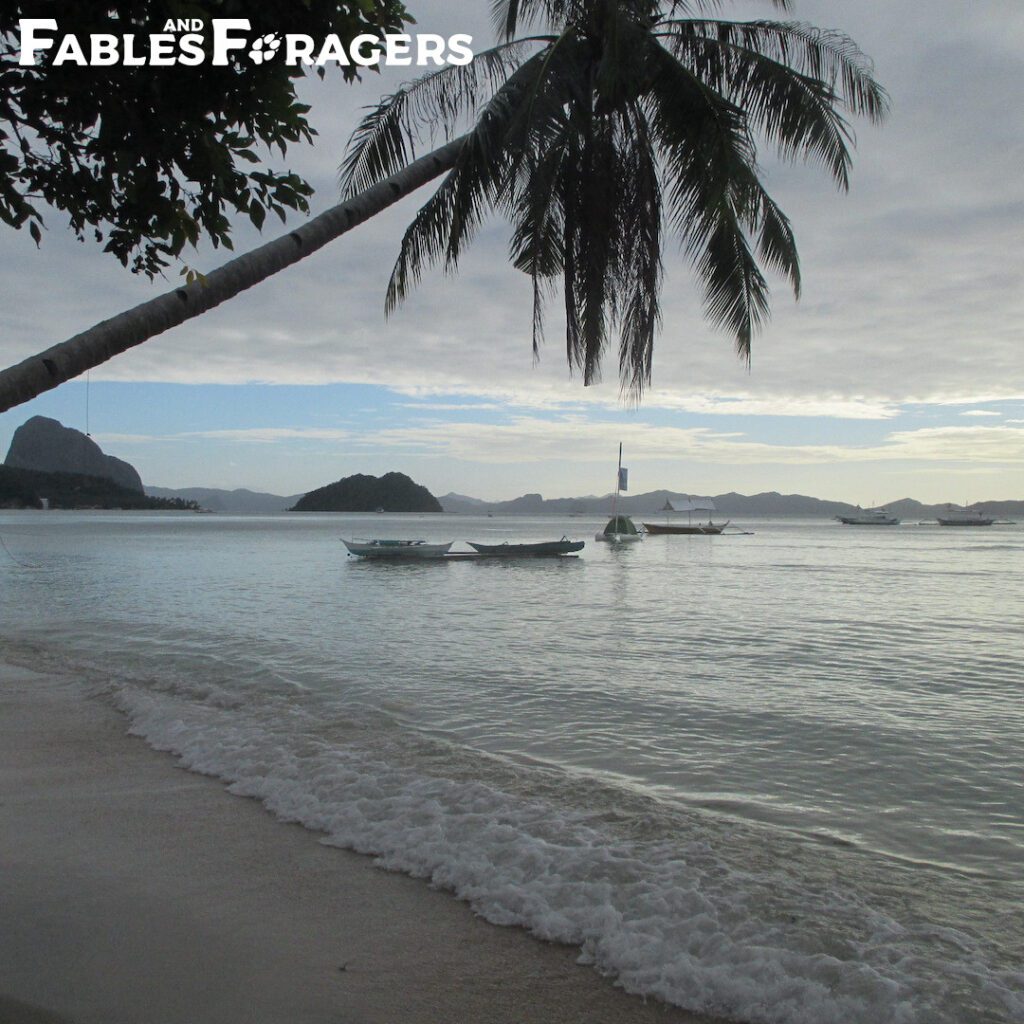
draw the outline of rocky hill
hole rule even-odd
[[[56,420],[41,416],[33,416],[15,431],[4,465],[10,468],[45,473],[63,473],[97,477],[110,480],[122,488],[142,494],[144,490],[140,475],[129,463],[105,454],[91,438],[77,430],[65,427]]]
[[[428,490],[401,473],[392,472],[379,477],[357,474],[307,493],[293,506],[292,511],[370,512],[379,510],[390,512],[443,512],[442,506]]]

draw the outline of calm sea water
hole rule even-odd
[[[487,918],[580,946],[582,957],[635,991],[738,1020],[814,1024],[1024,1021],[1024,588],[1024,527],[953,531],[933,526],[857,529],[823,521],[748,522],[754,536],[654,537],[621,551],[593,542],[599,519],[63,513],[0,514],[0,617],[5,659],[71,673],[124,711],[132,730],[290,819],[324,832],[326,842],[378,855],[382,863],[451,889]],[[395,536],[484,541],[553,539],[563,535],[588,540],[581,558],[552,561],[381,565],[346,558],[339,536]]]

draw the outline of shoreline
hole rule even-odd
[[[258,801],[231,795],[221,781],[189,772],[126,731],[126,721],[114,708],[82,694],[76,682],[0,663],[0,858],[5,898],[0,904],[0,1024],[393,1024],[435,1024],[446,1019],[486,1024],[557,1021],[561,1024],[713,1024],[712,1018],[628,994],[588,966],[577,964],[578,949],[544,942],[517,928],[501,928],[478,918],[467,904],[416,879],[382,870],[369,857],[322,844],[317,833],[275,819]]]

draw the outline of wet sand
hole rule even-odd
[[[126,720],[100,700],[82,696],[73,682],[0,665],[0,1024],[524,1024],[535,1021],[562,1024],[695,1024],[708,1019],[627,994],[576,960],[578,950],[541,942],[519,929],[494,927],[476,916],[468,906],[416,879],[382,871],[367,857],[324,846],[313,832],[277,821],[255,801],[232,796],[220,782],[178,769],[173,760],[125,733]]]

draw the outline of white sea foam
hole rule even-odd
[[[233,793],[260,799],[278,817],[325,833],[324,842],[375,856],[382,867],[424,878],[470,902],[477,912],[495,924],[523,926],[541,938],[579,946],[582,959],[633,993],[657,996],[682,1007],[759,1024],[928,1024],[1024,1020],[1024,979],[1018,974],[991,970],[970,936],[918,922],[901,923],[842,889],[814,886],[781,870],[741,869],[723,860],[710,836],[698,830],[673,840],[629,838],[602,823],[601,815],[516,794],[461,772],[441,772],[442,757],[429,767],[399,755],[376,735],[363,741],[340,722],[325,728],[323,708],[310,708],[292,694],[240,703],[213,687],[167,687],[161,691],[128,685],[116,692],[117,703],[131,717],[131,730],[158,748],[176,753],[186,768],[227,779]]]

